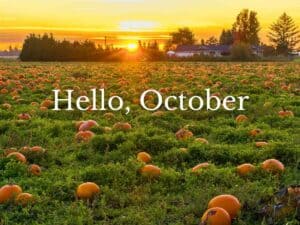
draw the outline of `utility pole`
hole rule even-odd
[[[104,36],[104,44],[106,50],[107,48],[107,36]]]

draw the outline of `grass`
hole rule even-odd
[[[300,68],[299,63],[125,63],[36,63],[0,62],[0,71],[1,89],[7,89],[8,93],[0,95],[0,186],[10,183],[15,183],[21,186],[24,192],[29,192],[35,196],[35,204],[23,207],[10,203],[0,205],[0,225],[43,224],[60,224],[84,225],[89,224],[148,225],[152,224],[189,225],[198,224],[211,198],[219,194],[228,193],[237,196],[244,206],[237,220],[233,221],[233,225],[245,225],[276,224],[298,224],[296,211],[273,218],[268,213],[262,214],[257,213],[265,206],[274,204],[274,193],[281,188],[299,183],[299,146],[300,102],[297,84]],[[207,87],[223,96],[230,95],[250,95],[250,101],[246,106],[247,110],[243,113],[249,117],[249,121],[238,125],[234,119],[240,112],[227,112],[222,110],[215,112],[201,112],[185,111],[166,112],[161,116],[155,116],[144,110],[134,101],[140,93],[148,88],[171,88],[168,94],[175,94],[185,91],[190,95],[200,94]],[[126,115],[122,112],[113,112],[113,118],[104,117],[106,112],[93,112],[40,110],[39,105],[46,99],[52,99],[52,89],[59,87],[63,90],[69,88],[84,91],[93,86],[99,88],[105,84],[107,94],[115,93],[123,97],[131,107],[131,113]],[[158,179],[148,179],[140,175],[139,170],[142,164],[136,160],[136,154],[141,151],[147,151],[152,157],[152,163],[160,167],[163,172]],[[101,195],[91,204],[75,199],[75,191],[78,185],[87,181],[96,182],[101,188]],[[4,156],[4,151],[9,148],[17,148],[38,145],[48,150],[43,154],[26,154],[28,164],[22,164]],[[75,139],[76,130],[75,121],[95,119],[100,127],[91,129],[96,135],[89,143],[78,143]],[[284,163],[286,170],[280,177],[260,170],[260,163],[269,158],[275,158]],[[185,141],[176,140],[175,133],[181,128],[188,125],[195,137],[203,137],[210,141],[208,145],[196,143],[193,138]],[[236,174],[236,166],[247,162],[257,166],[257,171],[249,176],[244,178]],[[129,122],[133,128],[128,132],[115,131],[105,132],[103,127],[112,127],[117,122]],[[199,163],[207,161],[215,165],[197,175],[191,173],[191,168]],[[42,166],[42,175],[37,177],[28,173],[27,168],[32,162]],[[279,118],[278,113],[283,107],[294,112],[294,118]],[[249,130],[259,127],[263,132],[255,138],[249,136]],[[32,118],[27,121],[20,121],[17,115],[24,112],[30,114]],[[262,149],[255,148],[255,141],[266,141],[270,144]],[[274,87],[266,87],[266,80],[274,83]],[[9,103],[12,109],[5,109],[3,103]],[[181,152],[182,147],[188,148],[188,152]]]

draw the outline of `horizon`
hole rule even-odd
[[[166,0],[162,3],[157,0],[72,0],[60,1],[56,0],[39,2],[41,1],[32,0],[20,3],[15,0],[0,0],[0,7],[3,9],[0,14],[0,50],[4,50],[10,46],[21,48],[24,38],[30,33],[42,34],[45,33],[52,33],[58,39],[65,39],[73,41],[78,40],[90,40],[98,44],[104,44],[104,36],[108,36],[107,41],[117,47],[123,47],[129,44],[135,43],[139,40],[149,41],[153,40],[157,40],[160,45],[168,39],[168,34],[180,27],[188,27],[192,29],[196,36],[197,40],[209,38],[211,36],[218,38],[221,33],[222,29],[230,29],[237,15],[242,9],[247,8],[257,12],[261,28],[259,35],[262,42],[268,43],[266,35],[271,24],[284,12],[291,16],[297,25],[300,26],[300,5],[296,0],[292,0],[285,2],[278,0],[272,2],[272,8],[269,3],[261,0],[247,1],[242,2],[235,0],[225,2],[220,0],[213,0],[208,3],[203,1],[195,0],[182,1],[176,0]],[[10,3],[14,7],[8,7],[6,4]]]

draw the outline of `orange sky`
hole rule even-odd
[[[206,37],[213,35],[218,36],[222,28],[230,28],[237,14],[241,9],[246,8],[252,9],[258,12],[258,16],[262,29],[260,35],[263,40],[270,24],[277,19],[277,17],[285,11],[294,18],[295,22],[300,25],[300,0],[274,0],[270,1],[262,0],[204,0],[96,0],[0,0],[0,48],[5,48],[10,44],[22,46],[20,45],[26,35],[31,32],[42,33],[40,32],[51,31],[60,38],[65,37],[69,39],[90,39],[97,40],[101,43],[104,35],[111,35],[111,42],[115,42],[121,38],[121,42],[130,42],[130,35],[134,41],[140,38],[146,38],[164,40],[169,32],[181,26],[188,26],[192,28],[199,38]],[[136,32],[140,32],[138,36]]]

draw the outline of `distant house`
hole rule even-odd
[[[260,46],[256,45],[252,45],[251,47],[252,53],[253,54],[257,56],[263,56],[263,48]]]
[[[300,50],[295,50],[291,52],[288,54],[295,57],[300,57]]]
[[[180,45],[173,51],[168,51],[167,54],[169,57],[173,57],[186,58],[195,56],[199,55],[215,57],[221,57],[230,55],[231,45]],[[251,49],[253,54],[261,56],[263,52],[262,53],[262,48],[259,46],[251,46]]]
[[[0,58],[6,58],[10,59],[8,58],[14,59],[19,57],[20,53],[20,51],[16,49],[12,50],[7,51],[9,50],[0,51]]]

